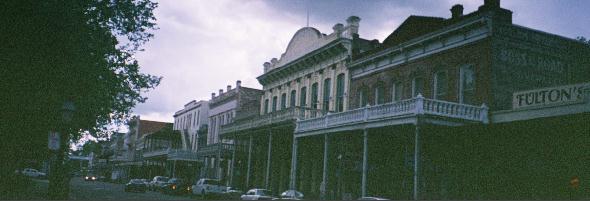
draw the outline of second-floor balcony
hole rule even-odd
[[[171,149],[168,147],[160,147],[158,148],[151,149],[147,150],[144,150],[143,154],[143,158],[150,158],[159,157],[163,157],[167,156],[168,153]]]
[[[379,126],[397,124],[394,122],[401,123],[408,123],[407,119],[414,119],[418,115],[440,118],[446,118],[448,122],[457,122],[455,121],[488,123],[488,109],[485,105],[477,106],[424,98],[420,95],[414,98],[391,103],[373,106],[369,106],[344,112],[327,114],[321,117],[302,120],[298,122],[295,130],[296,136],[307,135],[328,130],[335,131],[340,130],[355,129],[360,125],[364,125],[374,123]]]
[[[172,160],[191,161],[200,161],[196,152],[190,150],[174,149],[170,149],[168,152],[167,156],[167,160]]]
[[[251,129],[267,126],[274,124],[281,123],[289,121],[294,122],[299,119],[303,119],[319,117],[324,115],[324,112],[321,110],[296,106],[292,107],[283,109],[270,113],[242,120],[229,124],[222,126],[220,133],[221,135]]]
[[[209,144],[199,148],[200,149],[196,152],[199,157],[214,156],[221,154],[222,156],[225,155],[231,154],[235,148],[236,147],[232,144],[227,143],[219,143]]]

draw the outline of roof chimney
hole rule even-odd
[[[454,19],[462,16],[463,15],[463,11],[464,9],[462,5],[461,4],[457,4],[453,6],[450,10],[452,14],[452,19]]]
[[[215,98],[216,94],[215,93],[211,93],[211,99]]]
[[[231,85],[227,85],[227,91],[228,93],[231,89]]]
[[[500,0],[484,0],[484,6],[489,7],[495,8],[499,8],[500,6]]]
[[[240,88],[241,86],[241,82],[242,81],[238,80],[236,82],[236,88]]]

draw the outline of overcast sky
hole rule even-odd
[[[242,86],[262,88],[255,78],[263,72],[263,63],[281,55],[285,50],[289,41],[295,32],[306,25],[306,17],[309,10],[309,25],[327,34],[332,32],[332,26],[337,23],[345,24],[346,17],[353,15],[361,17],[359,36],[366,39],[377,39],[381,41],[410,15],[435,16],[449,18],[451,5],[461,4],[465,7],[464,14],[475,11],[484,0],[374,0],[370,1],[336,0],[267,0],[161,0],[155,12],[159,29],[155,33],[155,37],[144,47],[145,51],[137,55],[142,71],[153,75],[164,76],[160,86],[146,94],[148,100],[134,109],[133,113],[141,115],[141,119],[173,122],[173,113],[183,108],[183,105],[192,100],[208,100],[212,92],[218,93],[218,89],[225,89],[228,84],[235,88],[235,80],[242,80]],[[513,23],[571,38],[579,36],[590,37],[590,0],[502,0],[501,6],[513,11]]]

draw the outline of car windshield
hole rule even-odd
[[[259,189],[258,194],[262,196],[267,196],[272,194],[271,191],[267,190],[260,190]]]
[[[169,181],[168,180],[168,178],[166,177],[158,177],[157,176],[156,181],[163,182]]]
[[[131,178],[130,183],[137,184],[143,184],[143,181],[140,179],[132,179]]]

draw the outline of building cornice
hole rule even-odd
[[[266,85],[274,81],[286,76],[291,75],[296,72],[312,67],[314,63],[336,55],[343,52],[349,51],[351,44],[352,44],[351,39],[345,38],[340,38],[329,43],[324,46],[313,51],[282,66],[271,70],[269,72],[265,73],[257,78],[262,85]]]

